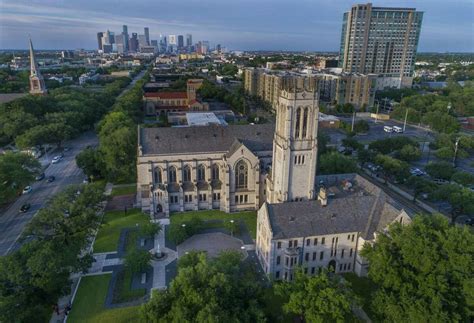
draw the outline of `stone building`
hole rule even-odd
[[[300,202],[265,203],[258,212],[256,250],[258,258],[265,272],[273,279],[292,280],[295,269],[300,266],[308,274],[316,274],[323,268],[331,268],[337,273],[354,272],[360,276],[366,276],[368,268],[368,263],[359,253],[365,242],[371,243],[375,238],[378,232],[384,231],[392,222],[409,223],[411,219],[401,206],[389,197],[377,186],[356,174],[339,175],[317,176],[316,180],[319,191],[317,199],[308,200]]]

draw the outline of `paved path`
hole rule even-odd
[[[43,207],[46,201],[69,185],[82,183],[84,176],[83,171],[77,167],[75,160],[75,156],[87,146],[97,144],[97,137],[93,132],[88,132],[77,138],[66,143],[65,146],[70,147],[69,151],[64,153],[64,157],[59,163],[49,165],[45,171],[46,178],[52,175],[56,177],[55,181],[51,183],[47,183],[46,179],[36,182],[31,185],[33,189],[30,193],[21,196],[6,209],[0,216],[0,256],[4,256],[10,252],[17,249],[20,245],[16,242],[26,226],[35,215],[39,209]],[[21,206],[26,203],[30,203],[31,207],[29,211],[25,213],[19,213]]]
[[[165,247],[165,233],[164,226],[169,223],[169,219],[162,219],[155,222],[160,222],[163,228],[159,234],[155,236],[155,249],[159,247],[161,251],[166,254],[166,259],[159,261],[152,261],[153,271],[153,282],[152,289],[163,289],[167,288],[166,281],[166,266],[172,262],[177,259],[177,252],[171,249]]]

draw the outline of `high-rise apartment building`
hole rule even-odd
[[[181,49],[184,47],[184,39],[183,35],[178,35],[177,40],[177,46],[180,50]]]
[[[186,47],[188,47],[188,48],[192,46],[192,35],[190,34],[186,34]]]
[[[130,46],[129,50],[133,52],[137,52],[139,47],[138,38],[138,34],[136,33],[132,33],[132,36],[129,41],[129,46]]]
[[[176,35],[169,35],[168,39],[168,43],[169,45],[173,45],[176,46],[177,44],[177,39]]]
[[[149,29],[148,27],[147,27],[144,28],[144,33],[146,40],[147,45],[150,45]]]
[[[399,8],[373,7],[371,3],[354,5],[349,12],[344,13],[341,38],[340,53],[340,66],[344,71],[378,75],[377,88],[393,87],[398,88],[412,86],[415,59],[423,16],[423,12],[418,11],[414,8]]]

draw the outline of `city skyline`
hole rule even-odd
[[[106,0],[100,2],[87,0],[75,3],[33,1],[12,1],[8,0],[1,3],[2,19],[0,23],[0,49],[26,49],[28,45],[27,38],[29,33],[35,40],[37,49],[74,49],[78,48],[95,49],[97,30],[121,30],[122,25],[128,25],[130,34],[146,26],[150,27],[150,39],[158,39],[159,35],[192,33],[196,39],[208,39],[213,43],[225,43],[229,49],[240,50],[338,51],[343,13],[349,10],[353,4],[362,3],[366,1],[340,1],[336,3],[325,0],[315,2],[300,0],[296,4],[278,0],[270,2],[265,0],[254,3],[246,0],[231,4],[209,0],[197,2],[193,1],[174,2],[166,0],[157,4],[148,0],[116,3]],[[424,52],[470,52],[474,51],[472,15],[474,4],[467,0],[459,0],[448,3],[439,0],[397,1],[373,1],[373,6],[412,7],[425,12],[425,16],[419,44],[419,51]]]

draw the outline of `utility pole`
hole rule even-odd
[[[355,108],[354,110],[352,120],[351,132],[355,131],[354,130],[355,117],[356,111],[355,113]]]
[[[454,154],[453,161],[453,167],[456,167],[456,160],[458,148],[459,143],[460,139],[460,137],[458,137],[455,142]]]
[[[404,121],[403,132],[405,132],[406,125],[407,121],[408,112],[408,108],[406,108],[406,112]]]

